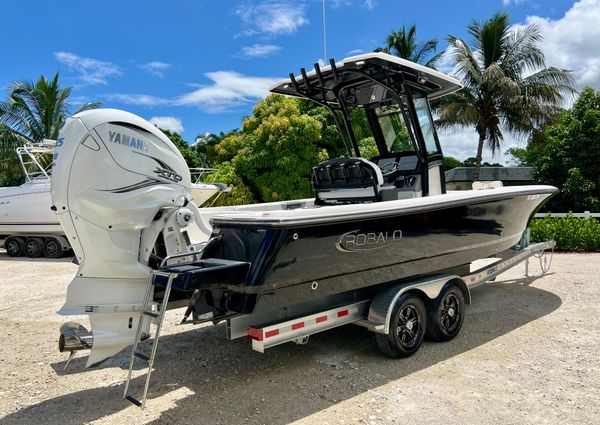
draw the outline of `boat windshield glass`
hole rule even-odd
[[[427,151],[428,154],[433,154],[440,153],[440,149],[438,145],[433,122],[427,98],[419,94],[420,95],[414,95],[413,98],[417,116]]]
[[[375,108],[376,116],[384,138],[387,150],[391,153],[415,151],[413,143],[403,115],[398,105],[393,105],[391,106],[383,106]]]

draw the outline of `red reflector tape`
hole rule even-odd
[[[300,323],[296,323],[292,325],[292,330],[294,330],[299,329],[304,327],[304,322],[298,322]]]
[[[327,320],[327,316],[325,315],[326,316],[322,316],[318,317],[315,319],[316,323],[320,323],[323,322]]]
[[[273,336],[277,336],[279,333],[279,329],[273,329],[275,330],[267,331],[265,334],[265,339]]]
[[[262,341],[263,339],[263,334],[262,329],[256,329],[249,327],[247,331],[248,335],[250,338],[258,341]]]
[[[337,314],[338,318],[339,317],[347,316],[348,314],[348,310],[342,310],[344,311],[339,311]]]

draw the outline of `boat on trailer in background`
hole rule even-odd
[[[485,281],[530,256],[553,246],[552,242],[530,246],[521,238],[533,213],[557,188],[539,185],[445,192],[442,151],[428,102],[461,89],[459,81],[434,70],[384,53],[369,53],[301,72],[270,89],[275,93],[309,99],[331,110],[348,150],[348,157],[329,159],[309,170],[315,198],[253,205],[197,209],[189,200],[191,189],[189,172],[177,148],[150,124],[136,116],[117,110],[93,110],[69,118],[61,133],[61,147],[53,170],[52,200],[67,235],[78,235],[73,247],[81,267],[69,287],[61,314],[90,314],[91,331],[71,322],[61,329],[60,351],[91,350],[87,366],[98,363],[133,343],[126,397],[136,404],[144,404],[128,394],[129,381],[136,358],[149,362],[146,392],[164,313],[169,308],[186,307],[182,322],[227,321],[227,338],[249,337],[258,351],[288,341],[305,342],[309,335],[352,321],[375,331],[380,350],[394,358],[414,354],[426,334],[435,341],[452,340],[460,330],[470,298],[469,287]],[[378,155],[369,159],[362,157],[350,111],[358,108],[369,124]],[[503,257],[497,264],[471,274],[470,262],[492,256]],[[109,135],[117,132],[142,141],[132,147],[113,144]],[[142,353],[139,343],[150,335],[150,323],[157,324],[151,354]],[[101,180],[94,177],[96,169],[107,177]],[[131,323],[138,318],[137,330]]]
[[[21,186],[0,188],[0,242],[10,257],[28,256],[33,258],[43,256],[50,258],[60,258],[71,249],[56,215],[51,209],[50,182],[50,171],[51,161],[56,141],[45,140],[38,144],[32,144],[17,148],[16,152],[26,181]]]

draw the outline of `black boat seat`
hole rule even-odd
[[[377,165],[372,162],[360,157],[352,157],[348,158],[337,158],[324,161],[312,169],[311,181],[315,195],[315,204],[322,205],[375,202],[380,200],[379,191],[384,182],[383,174]]]

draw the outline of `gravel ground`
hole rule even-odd
[[[473,290],[473,299],[460,335],[453,341],[441,344],[425,342],[420,351],[410,359],[394,360],[383,357],[377,350],[372,334],[360,327],[348,326],[313,336],[307,345],[284,344],[262,354],[252,351],[248,340],[226,341],[223,326],[175,326],[182,312],[172,310],[166,315],[146,410],[142,411],[121,399],[129,352],[125,350],[98,368],[85,369],[86,354],[79,354],[65,372],[65,356],[57,351],[58,327],[65,319],[55,314],[63,301],[66,287],[77,268],[67,260],[13,260],[0,251],[0,424],[141,423],[273,424],[291,423],[388,424],[419,424],[431,422],[481,424],[561,423],[568,424],[600,423],[600,347],[599,298],[600,255],[555,254],[550,275],[523,278],[521,266],[500,276],[495,283]],[[532,263],[531,273],[540,275],[539,265]],[[141,385],[142,379],[137,377],[133,385]]]

